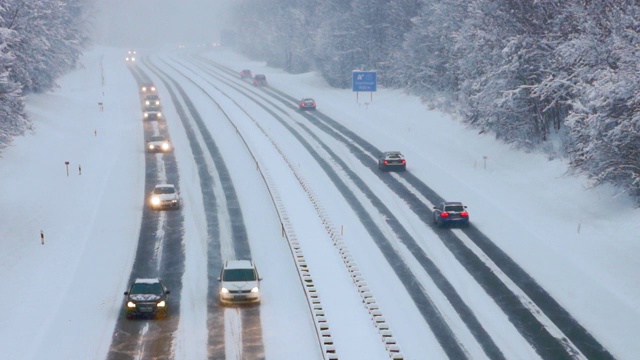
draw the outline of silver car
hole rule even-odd
[[[406,161],[402,153],[398,151],[388,151],[383,153],[382,153],[378,159],[378,168],[383,171],[393,170],[404,171],[406,170]]]

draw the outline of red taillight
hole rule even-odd
[[[316,103],[314,101],[312,105],[314,107],[316,107]]]
[[[403,159],[401,162],[402,165],[403,163],[403,166],[406,162],[407,161]]]
[[[449,214],[446,212],[441,212],[440,215],[440,217],[444,218],[449,217]]]
[[[388,160],[384,160],[384,164],[387,165],[388,165],[389,161],[388,163]]]
[[[305,103],[304,105],[304,102],[299,105],[302,107],[304,107]]]
[[[463,217],[467,217],[469,216],[468,212],[464,211],[460,213],[460,216]]]

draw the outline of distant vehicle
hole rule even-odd
[[[304,98],[300,100],[299,105],[299,109],[302,110],[316,110],[316,103],[314,99],[310,98]]]
[[[383,171],[393,170],[404,171],[406,170],[406,161],[404,157],[401,152],[397,151],[388,151],[381,154],[378,160],[378,168]]]
[[[222,304],[233,303],[259,303],[261,299],[259,284],[261,279],[255,265],[251,260],[230,260],[225,262],[218,279],[219,283],[219,299]]]
[[[434,207],[433,216],[433,223],[440,227],[451,225],[459,225],[466,228],[469,224],[469,214],[466,209],[467,207],[460,202],[443,202]]]
[[[160,279],[156,278],[136,278],[128,291],[123,294],[127,296],[125,306],[127,319],[131,319],[137,316],[142,316],[151,317],[168,315],[168,298],[170,291],[164,285]]]
[[[256,86],[268,86],[267,79],[266,81],[266,76],[262,74],[258,74],[253,77],[253,85]]]
[[[144,106],[160,106],[160,97],[156,94],[148,94],[144,95]]]
[[[179,194],[173,184],[160,184],[155,186],[149,197],[149,203],[150,207],[154,210],[169,209],[178,209],[180,206],[180,199]]]
[[[143,83],[140,89],[140,92],[144,94],[156,93],[157,90],[155,85],[151,83],[145,83],[144,85]]]
[[[146,147],[148,152],[167,152],[173,150],[170,141],[164,136],[160,135],[156,135],[149,138],[146,143]]]
[[[135,62],[136,58],[135,60],[135,56],[128,56],[125,58],[126,62]]]
[[[143,112],[143,119],[146,120],[157,120],[161,118],[162,118],[162,112],[160,107],[158,106],[148,106],[150,107],[145,107],[145,109]]]
[[[128,55],[136,55],[137,51],[136,53],[136,50],[129,50],[128,53]]]
[[[240,78],[243,79],[252,79],[253,76],[251,70],[245,69],[240,72]]]

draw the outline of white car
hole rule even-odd
[[[180,206],[180,198],[178,192],[173,184],[160,184],[155,186],[149,197],[149,203],[150,207],[154,210],[165,209],[178,209]]]
[[[156,135],[149,138],[146,143],[146,147],[148,152],[167,152],[172,150],[172,147],[170,141],[162,135]]]
[[[222,304],[235,303],[259,303],[261,298],[260,289],[260,278],[254,263],[250,260],[229,260],[224,263],[219,279],[219,299]]]

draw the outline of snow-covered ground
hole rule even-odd
[[[55,93],[29,96],[28,110],[35,122],[35,132],[17,139],[0,157],[0,182],[2,190],[0,240],[0,286],[7,310],[0,319],[0,359],[103,359],[109,347],[115,322],[121,315],[122,296],[134,257],[144,199],[144,167],[143,136],[136,83],[122,60],[123,49],[96,48],[88,52],[83,60],[84,68],[64,77]],[[586,178],[566,175],[566,164],[560,160],[549,161],[543,154],[519,152],[463,126],[443,114],[425,109],[418,98],[382,88],[371,97],[329,87],[315,74],[290,75],[220,49],[207,56],[238,71],[245,68],[267,75],[270,85],[295,97],[315,97],[319,111],[333,117],[379,148],[402,151],[408,159],[408,169],[445,198],[466,202],[474,225],[487,235],[538,281],[616,357],[631,360],[640,352],[640,315],[638,274],[640,269],[638,233],[640,212],[629,199],[609,187],[590,188]],[[345,223],[354,216],[339,210],[344,203],[323,176],[306,176],[337,227],[344,225],[345,239],[353,244],[354,255],[363,251],[349,235],[367,236],[354,223]],[[379,299],[405,353],[416,357],[423,339],[411,338],[406,326],[399,325],[405,305],[388,306],[402,298],[375,289],[373,280],[372,289]],[[285,354],[277,334],[265,335],[265,351],[276,359]],[[384,276],[385,266],[358,260],[366,277]],[[185,283],[185,289],[197,289],[196,273],[204,265],[190,262],[187,255],[186,271],[193,275]],[[183,348],[197,346],[201,333],[180,346],[184,358],[206,351]],[[266,302],[262,322],[274,322],[274,315],[287,316]],[[340,282],[335,288],[342,294],[327,293],[331,287],[321,287],[327,302],[345,294]],[[180,317],[197,324],[192,307],[182,306]],[[406,212],[406,206],[389,198],[385,204],[399,214]],[[172,133],[181,172],[180,148],[189,148]],[[355,353],[346,342],[338,343],[346,355]],[[250,234],[262,232],[264,224],[248,229]],[[304,342],[292,344],[293,349],[314,346]],[[368,321],[365,316],[350,316],[349,321]],[[361,166],[344,151],[346,162]],[[301,161],[300,172],[313,171]],[[291,154],[292,159],[305,159],[304,154]],[[316,218],[308,220],[310,227],[317,226]],[[292,308],[292,312],[303,313],[304,309]],[[264,245],[255,252],[269,251]],[[300,212],[296,221],[305,222]],[[241,193],[241,180],[235,186]],[[260,210],[246,210],[248,215]],[[354,349],[363,345],[355,341]]]

